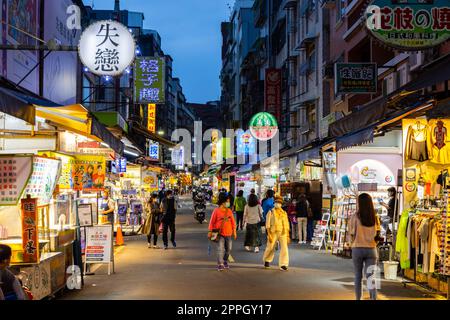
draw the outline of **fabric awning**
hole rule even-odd
[[[150,132],[139,124],[137,122],[133,122],[131,126],[129,128],[129,135],[135,137],[136,142],[141,142],[141,137],[149,139],[153,141],[158,142],[169,147],[175,147],[177,144],[168,140],[167,140],[156,134]],[[147,141],[143,141],[143,145],[145,146]]]
[[[123,155],[124,153],[125,146],[123,142],[122,142],[117,138],[102,124],[94,117],[92,118],[91,129],[91,134],[98,137],[99,138],[118,154]]]
[[[372,127],[346,136],[340,137],[336,139],[336,147],[337,151],[345,149],[354,146],[360,146],[367,143],[373,142],[374,136],[374,128]]]

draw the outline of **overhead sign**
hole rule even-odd
[[[79,44],[79,54],[81,62],[94,74],[102,76],[119,76],[132,64],[135,58],[136,46],[134,38],[127,27],[116,21],[107,20],[95,22],[86,28],[81,36]]]
[[[251,134],[258,140],[262,141],[266,141],[270,140],[275,137],[278,132],[278,125],[277,121],[273,115],[269,113],[265,112],[261,112],[252,117],[249,125]]]
[[[147,127],[148,131],[152,133],[156,133],[156,104],[148,104],[148,118]]]
[[[336,94],[350,93],[365,94],[377,93],[377,80],[378,82],[377,65],[374,63],[335,63],[335,90]]]
[[[176,148],[172,150],[172,164],[178,168],[184,168],[184,163],[185,165],[184,158],[184,147],[182,146],[178,147],[180,148]]]
[[[282,99],[282,73],[281,69],[274,69],[266,69],[265,76],[265,110],[275,115],[276,119],[280,120],[281,115]]]
[[[384,43],[398,49],[416,51],[437,46],[450,38],[450,5],[448,0],[373,0],[366,10],[366,27],[373,36]]]
[[[256,153],[256,141],[254,137],[252,135],[250,131],[243,132],[243,130],[237,137],[237,155],[247,155],[251,154]]]
[[[135,63],[135,98],[136,103],[165,104],[165,62],[164,58],[156,57],[137,57]]]
[[[159,161],[159,144],[157,143],[153,143],[155,144],[150,144],[149,149],[149,156],[151,161]]]

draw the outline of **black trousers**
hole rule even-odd
[[[240,211],[236,211],[236,216],[237,220],[236,218],[237,229],[241,229],[242,231],[243,227],[243,220],[244,212]]]
[[[157,244],[158,239],[158,235],[157,234],[153,234],[153,245],[156,246]],[[151,240],[152,234],[148,234],[147,237],[149,245],[150,244],[152,243]]]
[[[175,225],[175,221],[167,221],[169,222],[164,222],[163,229],[163,241],[165,246],[169,245],[168,244],[168,232],[170,229],[171,237],[171,241],[172,243],[175,242],[175,236],[176,230]]]

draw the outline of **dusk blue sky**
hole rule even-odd
[[[144,12],[145,17],[144,28],[157,30],[162,38],[162,47],[165,53],[171,55],[173,59],[173,75],[180,78],[184,93],[189,102],[204,103],[211,100],[218,100],[220,96],[220,86],[219,75],[221,67],[221,41],[220,22],[228,20],[230,13],[227,4],[233,5],[234,0],[121,0],[121,9],[126,10]],[[94,5],[94,9],[113,9],[115,0],[84,0],[85,5]]]

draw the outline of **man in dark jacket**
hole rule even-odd
[[[178,204],[176,199],[173,195],[173,192],[169,189],[166,193],[166,197],[162,200],[161,205],[161,211],[163,214],[162,222],[163,224],[163,235],[164,249],[167,250],[168,248],[168,234],[169,228],[171,233],[171,241],[174,248],[176,248],[175,235],[176,230],[175,229],[175,223]]]

